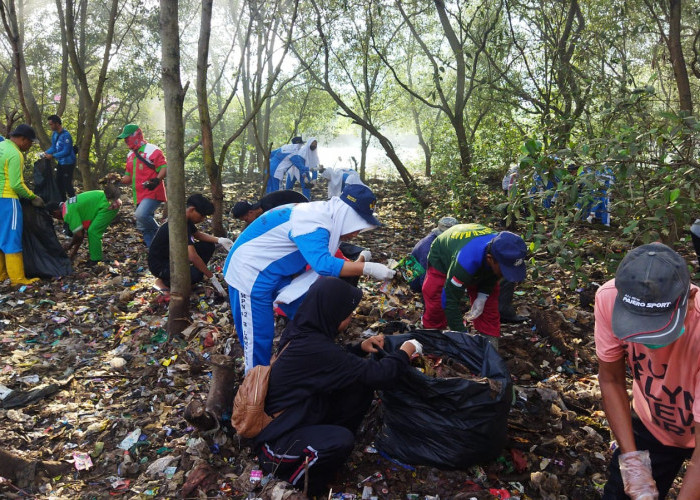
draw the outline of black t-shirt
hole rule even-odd
[[[279,191],[273,192],[262,197],[259,201],[260,206],[264,212],[276,207],[292,203],[305,203],[310,201],[302,194],[292,190],[283,190]]]
[[[152,273],[157,275],[160,271],[169,267],[169,226],[167,221],[158,230],[151,243],[148,254],[148,263],[149,269]],[[187,229],[188,245],[194,245],[194,235],[197,231],[195,224],[187,220]]]

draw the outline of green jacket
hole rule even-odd
[[[451,227],[438,236],[432,244],[428,257],[428,264],[446,275],[444,290],[445,294],[445,312],[449,328],[456,331],[464,330],[463,316],[461,305],[467,287],[475,286],[479,292],[490,294],[497,283],[499,279],[485,260],[488,244],[498,233],[492,229],[479,224],[460,224]]]
[[[102,237],[107,227],[118,213],[118,209],[110,209],[110,203],[103,191],[95,190],[81,193],[67,200],[63,206],[63,218],[72,232],[86,229],[88,238],[90,256],[91,260],[101,260],[103,255],[102,250]]]

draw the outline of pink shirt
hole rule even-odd
[[[649,431],[663,444],[683,448],[695,448],[694,424],[700,421],[700,293],[689,303],[685,323],[685,331],[682,336],[670,345],[656,349],[650,349],[639,343],[623,342],[613,335],[611,325],[612,313],[617,293],[614,280],[610,280],[597,291],[595,302],[595,336],[596,352],[599,359],[606,362],[614,362],[626,356],[633,380],[633,408]],[[690,285],[694,289],[699,289],[694,285]]]

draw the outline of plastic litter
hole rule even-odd
[[[134,446],[138,441],[141,434],[141,428],[136,428],[124,438],[121,442],[118,447],[123,450],[128,450]]]

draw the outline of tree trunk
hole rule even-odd
[[[362,127],[361,132],[361,149],[360,170],[359,174],[362,182],[366,182],[366,175],[367,153],[369,142],[368,134],[366,129]]]
[[[679,95],[679,99],[680,111],[687,116],[693,115],[693,104],[687,68],[682,49],[681,38],[681,14],[682,0],[670,0],[669,19],[669,34],[667,38],[667,43]]]
[[[196,91],[197,95],[201,136],[201,145],[203,153],[203,163],[210,182],[214,208],[211,224],[213,234],[217,236],[225,236],[223,225],[223,191],[220,167],[216,163],[213,140],[212,124],[209,109],[207,79],[210,34],[213,0],[202,0],[201,20],[198,47]]]
[[[66,34],[62,39],[66,40],[68,54],[77,83],[77,87],[82,103],[81,109],[83,120],[80,120],[78,128],[78,149],[77,162],[83,179],[83,183],[86,190],[94,189],[98,186],[92,175],[90,163],[90,150],[97,124],[97,117],[101,102],[108,69],[112,54],[112,47],[115,35],[115,26],[120,13],[119,6],[119,0],[112,0],[109,6],[110,11],[107,15],[106,37],[102,53],[102,58],[96,82],[88,79],[88,74],[85,65],[86,59],[84,55],[86,46],[85,27],[87,20],[87,1],[79,0],[79,23],[80,35],[76,36],[76,22],[74,4],[73,0],[66,0],[65,10],[61,0],[56,0],[61,30]]]
[[[50,140],[43,127],[43,120],[40,110],[34,97],[26,66],[24,55],[23,31],[21,25],[23,17],[23,0],[19,1],[20,11],[18,15],[14,0],[0,2],[0,12],[7,37],[11,44],[13,66],[15,70],[18,93],[24,116],[23,121],[33,126],[42,148],[47,149],[50,145]]]
[[[170,267],[171,273],[171,291],[169,309],[168,332],[171,338],[182,332],[189,322],[189,299],[191,287],[187,246],[187,228],[185,216],[184,136],[183,111],[184,93],[180,77],[180,56],[178,10],[178,0],[160,0],[160,20],[162,59],[162,82],[164,97],[166,132],[166,147],[168,158],[167,190],[168,194]]]

